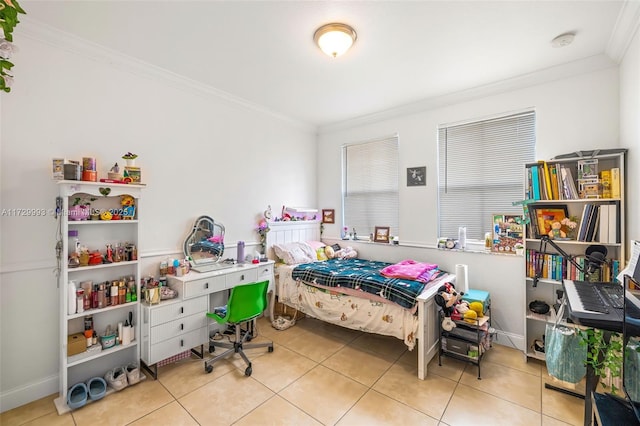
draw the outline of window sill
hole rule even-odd
[[[485,249],[484,241],[467,241],[467,247],[464,249],[454,249],[438,248],[437,245],[422,244],[416,243],[404,243],[400,240],[399,244],[378,242],[371,241],[368,237],[360,237],[355,240],[351,239],[344,239],[327,237],[323,239],[334,241],[334,240],[340,244],[342,241],[345,245],[351,242],[362,244],[370,244],[378,246],[403,247],[408,248],[433,249],[441,251],[463,253],[467,253],[513,257],[523,257],[525,252],[518,254],[495,252]]]

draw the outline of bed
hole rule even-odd
[[[320,240],[319,223],[314,221],[270,222],[270,231],[267,235],[268,257],[277,261],[276,272],[276,294],[280,302],[307,315],[329,323],[361,331],[395,337],[402,340],[410,350],[418,349],[418,378],[424,380],[428,363],[438,351],[438,334],[437,309],[433,297],[442,283],[455,281],[454,275],[436,269],[427,279],[423,275],[421,281],[383,277],[379,271],[393,264],[363,259],[335,259],[313,262],[296,262],[296,257],[287,260],[287,264],[282,263],[274,248],[278,248],[278,254],[282,254],[281,247],[295,247],[298,242],[310,243],[313,255],[317,247],[312,246]],[[305,259],[300,253],[297,259]]]

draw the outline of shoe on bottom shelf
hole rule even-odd
[[[131,385],[138,383],[140,380],[140,371],[139,367],[137,363],[129,363],[125,368],[128,384]]]
[[[127,386],[128,384],[126,373],[124,367],[118,367],[106,373],[105,378],[108,385],[117,391],[121,390]]]
[[[67,404],[69,408],[74,409],[79,408],[85,405],[87,401],[88,393],[87,386],[83,383],[77,383],[70,388],[67,395]]]
[[[93,377],[86,382],[87,387],[89,396],[91,400],[98,400],[105,396],[107,387],[106,381],[101,377]]]

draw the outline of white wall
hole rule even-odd
[[[640,240],[640,166],[640,154],[638,150],[640,144],[640,31],[636,31],[635,35],[628,49],[620,66],[620,137],[621,145],[631,148],[627,159],[627,184],[626,188],[627,204],[627,231],[628,240]]]
[[[197,215],[208,214],[225,225],[229,256],[235,257],[235,241],[245,240],[251,250],[258,241],[256,230],[257,218],[270,203],[278,214],[282,205],[316,206],[315,130],[215,96],[172,78],[164,78],[160,72],[97,50],[90,56],[79,54],[73,46],[58,46],[15,34],[21,51],[14,57],[16,82],[11,94],[2,94],[1,137],[1,183],[0,208],[54,208],[57,188],[51,177],[51,158],[96,157],[100,177],[127,151],[136,152],[146,185],[141,203],[140,248],[144,271],[156,273],[159,260],[181,251],[182,242]],[[0,412],[58,391],[58,291],[54,274],[56,222],[53,217],[10,217],[3,215],[0,219],[1,230],[0,341]]]
[[[619,147],[619,121],[618,70],[616,66],[606,69],[473,100],[355,127],[321,133],[319,137],[318,162],[323,177],[318,181],[319,208],[336,208],[336,217],[341,218],[340,170],[341,146],[346,143],[368,140],[395,133],[399,133],[400,155],[400,243],[416,247],[400,250],[389,245],[377,246],[372,243],[357,243],[361,252],[372,252],[376,259],[385,259],[398,256],[439,263],[442,268],[453,271],[457,263],[469,264],[469,280],[473,288],[491,292],[493,301],[492,312],[498,321],[492,325],[509,338],[499,340],[500,344],[513,345],[524,350],[524,257],[439,251],[418,246],[434,246],[437,238],[437,128],[439,124],[470,120],[533,107],[536,111],[537,155],[538,159],[548,159],[555,155],[581,150]],[[406,187],[404,170],[408,167],[427,166],[427,187]],[[339,221],[336,225],[325,225],[324,238],[338,237],[341,225]],[[495,161],[496,173],[500,173],[500,162],[510,160],[503,158]]]
[[[436,194],[436,129],[438,124],[478,118],[534,106],[537,111],[538,157],[542,159],[574,150],[623,146],[635,149],[639,141],[640,45],[637,34],[619,70],[612,68],[522,89],[321,134],[316,141],[310,129],[216,97],[195,87],[158,76],[157,70],[147,73],[119,58],[112,61],[103,54],[79,55],[69,48],[16,35],[21,49],[14,59],[16,82],[13,93],[1,95],[0,145],[0,208],[51,208],[57,190],[50,178],[50,160],[54,157],[80,158],[87,155],[98,158],[101,175],[126,151],[137,152],[147,187],[142,201],[141,250],[144,271],[153,273],[160,258],[179,253],[182,238],[196,215],[209,214],[226,225],[228,243],[241,239],[255,243],[256,216],[270,203],[277,213],[283,204],[334,208],[340,218],[340,144],[400,133],[400,168],[427,165],[427,187],[400,188],[400,242],[413,243],[411,247],[353,243],[363,256],[393,261],[408,258],[433,260],[451,271],[457,263],[469,264],[471,286],[492,292],[495,326],[502,331],[498,343],[521,347],[524,323],[523,259],[510,256],[438,251],[428,247],[437,238],[434,202]],[[58,294],[54,274],[55,221],[51,218],[0,217],[0,372],[0,412],[58,391]],[[634,221],[640,210],[637,189],[638,170],[628,167],[629,236],[640,240],[640,227]],[[325,239],[338,236],[340,222],[325,226]],[[629,165],[638,157],[630,150]]]

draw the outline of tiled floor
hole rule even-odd
[[[254,365],[251,378],[244,375],[245,365],[239,357],[217,362],[211,374],[205,374],[202,360],[186,360],[160,368],[158,381],[149,379],[65,415],[58,415],[53,404],[54,395],[0,414],[1,425],[247,425],[536,425],[583,425],[583,400],[545,388],[544,383],[550,380],[543,363],[532,360],[526,363],[521,352],[496,343],[486,354],[482,364],[482,380],[478,380],[476,366],[445,357],[439,367],[437,357],[429,364],[427,380],[417,380],[417,351],[408,351],[400,340],[352,331],[306,318],[286,331],[276,331],[264,318],[259,321],[259,339],[267,338],[274,341],[275,351],[268,354],[265,348],[248,351]]]

